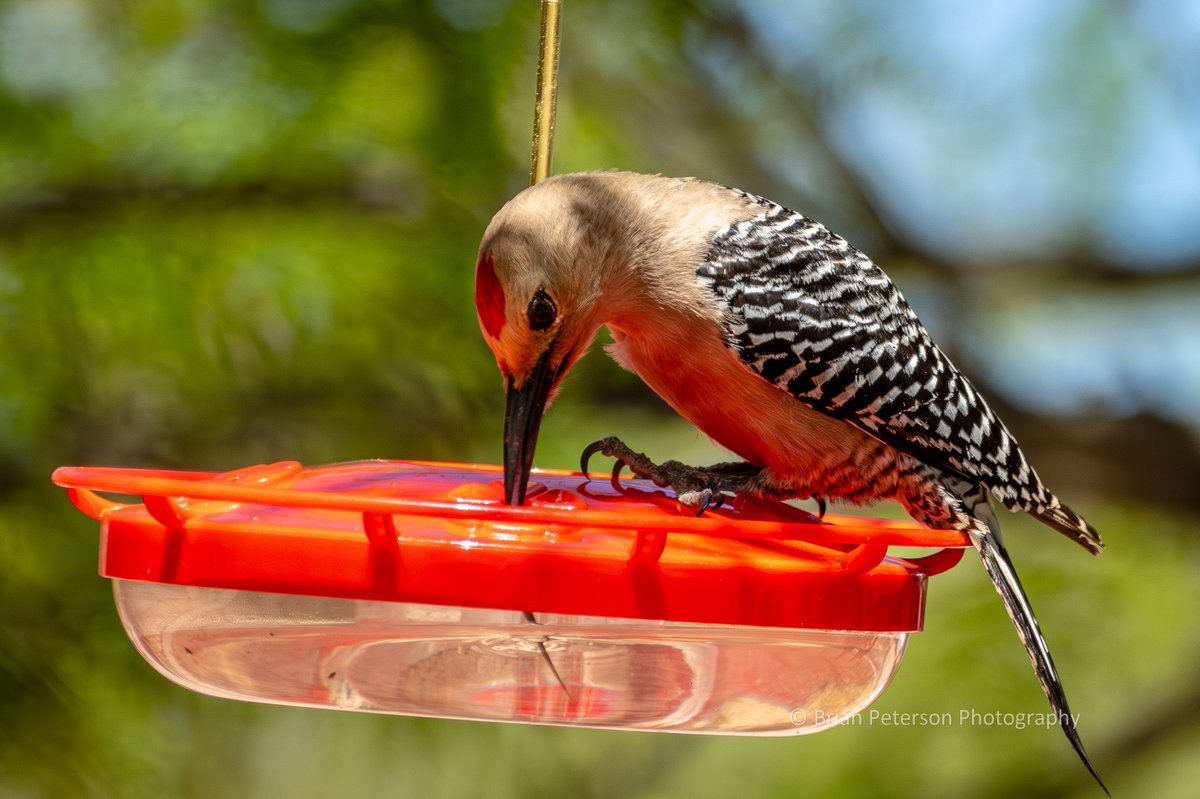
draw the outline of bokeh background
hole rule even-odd
[[[96,529],[47,478],[58,464],[224,469],[291,458],[312,464],[371,457],[498,461],[502,410],[501,381],[479,335],[471,298],[475,246],[492,212],[527,182],[538,10],[536,0],[256,0],[11,0],[0,4],[0,789],[2,797],[754,796],[1097,796],[1059,731],[976,727],[849,727],[802,739],[748,740],[517,727],[250,706],[193,695],[159,678],[127,644],[96,566]],[[702,176],[767,195],[823,221],[868,252],[892,274],[944,347],[989,394],[1051,486],[1088,515],[1110,544],[1098,560],[1024,518],[1004,516],[1009,542],[1049,637],[1093,758],[1117,796],[1195,797],[1200,778],[1200,171],[1200,5],[1187,2],[760,2],[566,1],[556,172],[613,168]],[[1042,712],[1045,700],[979,564],[970,559],[930,584],[927,625],[877,709],[898,712]],[[597,354],[585,361],[543,427],[539,464],[570,467],[586,442],[616,432],[655,456],[705,461],[720,454],[631,377]]]

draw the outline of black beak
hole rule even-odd
[[[521,389],[514,389],[511,376],[507,383],[506,395],[507,399],[504,436],[504,466],[506,502],[510,505],[520,505],[524,502],[541,420],[550,391],[554,382],[549,366],[550,354],[549,349],[537,363],[530,377]]]

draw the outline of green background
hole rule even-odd
[[[75,512],[48,476],[57,465],[84,464],[221,470],[291,458],[311,464],[375,457],[497,462],[503,406],[500,378],[479,334],[471,296],[475,246],[492,213],[527,182],[537,27],[537,3],[274,0],[32,0],[0,3],[0,797],[753,796],[1097,796],[1059,730],[861,725],[798,739],[730,739],[489,725],[245,705],[191,694],[157,676],[127,643],[96,565],[96,524]],[[1195,315],[1200,260],[1194,187],[1146,189],[1148,165],[1184,177],[1195,163],[1136,126],[1160,102],[1186,109],[1189,56],[1200,36],[1188,15],[1140,16],[1141,3],[1026,12],[1020,50],[973,62],[994,26],[985,18],[944,19],[945,5],[567,2],[555,172],[610,168],[702,176],[762,193],[829,223],[871,253],[898,281],[935,333],[1000,408],[1045,478],[1102,531],[1110,549],[1098,560],[1023,517],[1003,515],[1008,541],[1047,633],[1094,762],[1117,796],[1193,796],[1200,779],[1200,566]],[[1044,699],[989,583],[972,557],[931,582],[926,625],[876,709],[882,712],[1043,712]],[[589,440],[618,433],[653,456],[702,462],[722,456],[634,379],[597,353],[582,364],[543,426],[538,464],[570,468]],[[1103,392],[1076,374],[1107,362],[1118,376]],[[1061,388],[1034,368],[1043,351],[1062,357]],[[1200,120],[1181,112],[1175,121],[1186,143],[1200,141]],[[926,124],[953,144],[930,148]]]

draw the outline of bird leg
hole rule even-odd
[[[597,453],[616,459],[613,475],[614,486],[619,488],[617,480],[623,468],[628,467],[636,476],[652,480],[657,486],[673,488],[680,503],[696,509],[699,516],[710,507],[720,507],[724,502],[726,493],[735,494],[745,492],[764,493],[758,479],[763,472],[762,468],[746,462],[725,462],[706,467],[692,467],[672,459],[657,465],[644,454],[636,452],[616,437],[609,437],[595,442],[584,449],[581,459],[581,471],[586,474],[589,460]]]

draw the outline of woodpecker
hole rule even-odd
[[[504,439],[505,491],[509,504],[523,504],[541,419],[571,367],[585,355],[602,325],[614,339],[606,350],[621,366],[635,373],[683,417],[743,461],[699,469],[671,461],[658,465],[613,437],[585,449],[584,462],[598,451],[661,485],[673,487],[680,500],[703,511],[728,493],[838,501],[858,505],[894,499],[920,524],[963,531],[971,540],[1008,612],[1060,725],[1087,770],[1108,793],[1084,749],[1047,645],[1001,537],[989,494],[1011,510],[1024,511],[1098,555],[1104,544],[1094,529],[1045,487],[1007,429],[970,382],[935,344],[895,285],[867,256],[817,222],[762,197],[698,179],[602,172],[559,175],[524,190],[497,213],[483,235],[476,270],[476,304],[482,332],[505,381],[507,400]]]

